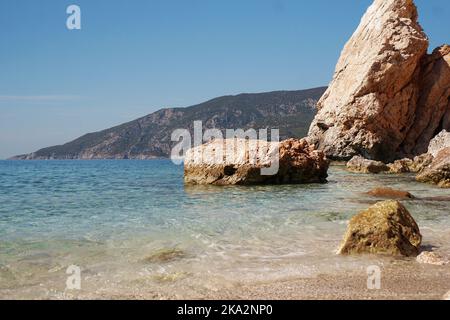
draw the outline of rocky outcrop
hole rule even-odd
[[[325,183],[327,177],[328,161],[322,152],[316,150],[304,140],[291,139],[279,143],[257,140],[231,139],[229,140],[216,140],[188,150],[185,159],[184,179],[186,184],[237,185],[284,184]]]
[[[395,174],[408,173],[419,173],[431,163],[434,157],[427,153],[419,156],[414,157],[413,159],[405,158],[400,160],[396,160],[396,161],[387,165],[389,169],[389,173]]]
[[[446,46],[436,49],[432,55],[427,55],[428,39],[418,22],[418,12],[412,0],[375,0],[364,16],[358,28],[344,48],[337,65],[333,79],[328,89],[318,103],[318,113],[311,126],[308,139],[332,159],[348,160],[357,154],[372,160],[381,160],[387,163],[403,157],[410,157],[425,152],[429,142],[438,131],[449,127],[450,105],[450,47]]]
[[[366,193],[368,194],[368,195],[379,198],[400,199],[414,199],[415,197],[410,193],[406,191],[391,189],[393,188],[376,188]]]
[[[397,201],[387,201],[377,203],[366,210],[353,217],[350,222],[342,244],[338,252],[340,254],[363,254],[361,253],[413,256],[418,255],[422,239],[419,228],[413,218],[405,207]]]
[[[372,173],[377,174],[383,172],[389,171],[389,170],[388,166],[383,163],[383,162],[371,160],[366,159],[360,156],[355,156],[348,162],[347,163],[347,170],[354,173],[366,173],[364,174]]]
[[[441,150],[437,155],[432,161],[430,165],[425,168],[415,179],[420,182],[436,184],[443,188],[450,188],[450,147]]]

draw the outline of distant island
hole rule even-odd
[[[96,159],[148,159],[169,157],[172,148],[171,133],[176,129],[181,128],[193,131],[193,121],[202,120],[204,128],[216,128],[224,131],[230,128],[254,129],[275,128],[280,129],[280,135],[282,139],[306,137],[311,123],[316,114],[316,104],[327,88],[322,86],[314,89],[291,91],[280,91],[252,94],[243,94],[219,97],[203,103],[185,108],[174,108],[164,109],[127,123],[98,132],[87,134],[75,140],[62,145],[45,148],[29,154],[14,156],[11,160],[18,160],[81,159],[85,160]]]

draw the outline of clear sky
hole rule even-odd
[[[88,132],[96,131],[140,117],[164,107],[181,107],[199,103],[217,96],[249,92],[304,89],[328,84],[341,49],[356,27],[371,0],[125,0],[0,0],[0,158],[34,151],[42,147],[64,143]],[[420,19],[434,47],[450,41],[450,0],[415,0],[420,10]],[[70,31],[66,28],[66,7],[74,3],[81,7],[82,29]]]

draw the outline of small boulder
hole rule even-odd
[[[398,174],[403,173],[407,173],[411,172],[411,167],[412,167],[414,163],[413,160],[406,158],[405,159],[397,160],[393,163],[387,165],[389,168],[389,173]]]
[[[418,226],[406,208],[400,202],[391,200],[377,203],[366,210],[353,217],[350,221],[347,231],[338,253],[346,255],[351,254],[361,254],[365,253],[372,254],[382,254],[410,256],[416,256],[418,255],[422,237]]]
[[[236,139],[228,139],[226,140],[216,140],[192,149],[188,150],[185,159],[184,179],[186,184],[197,185],[211,184],[216,185],[244,185],[326,183],[329,163],[323,152],[315,150],[314,145],[310,145],[304,140],[291,139],[280,142],[270,142],[258,140]],[[271,167],[277,170],[265,172],[263,170]]]
[[[418,182],[430,183],[435,184],[443,188],[450,188],[450,147],[442,149],[432,161],[430,165],[425,168],[416,178]]]
[[[419,263],[424,264],[428,264],[442,266],[447,264],[448,262],[439,255],[433,252],[429,251],[423,251],[418,257],[417,255],[416,261]]]
[[[368,195],[380,198],[399,199],[414,199],[415,197],[410,193],[405,191],[397,190],[390,188],[376,188],[366,193],[368,194]]]
[[[410,166],[410,172],[416,173],[420,173],[422,171],[428,166],[430,165],[433,160],[433,156],[430,154],[427,153],[414,157],[413,162]]]
[[[417,156],[413,159],[405,158],[400,160],[396,160],[396,161],[387,165],[389,169],[389,173],[395,174],[408,173],[419,173],[431,163],[433,159],[432,155],[428,153]]]
[[[383,162],[370,160],[364,158],[360,156],[355,156],[347,163],[347,167],[348,171],[356,173],[372,173],[376,174],[389,171],[389,167],[385,164]]]

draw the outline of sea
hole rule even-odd
[[[330,167],[328,183],[280,186],[185,186],[183,182],[183,167],[175,165],[169,160],[127,160],[55,161],[0,161],[0,299],[133,298],[206,298],[220,291],[242,285],[316,277],[322,274],[336,274],[350,271],[363,272],[372,264],[414,263],[413,258],[346,257],[335,255],[349,219],[360,211],[380,200],[365,193],[375,187],[389,187],[411,192],[416,199],[401,200],[417,221],[424,237],[424,245],[450,256],[450,195],[448,190],[415,182],[413,175],[369,175],[348,173],[342,165]]]

